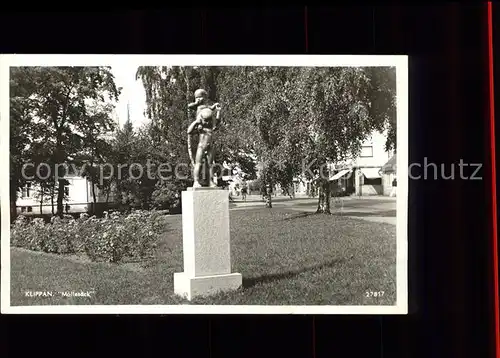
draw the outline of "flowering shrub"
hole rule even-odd
[[[106,214],[105,218],[99,219],[94,216],[83,215],[78,219],[53,217],[48,225],[41,219],[28,220],[25,216],[19,216],[12,226],[11,231],[11,245],[37,251],[41,251],[61,254],[84,253],[93,261],[121,262],[125,259],[134,260],[143,260],[153,257],[159,236],[165,229],[164,217],[160,213],[153,211],[135,211],[128,215],[122,215],[118,213]]]
[[[177,207],[180,203],[179,191],[179,186],[174,184],[168,183],[163,183],[159,182],[155,187],[155,189],[152,195],[152,207],[159,209],[169,209]]]

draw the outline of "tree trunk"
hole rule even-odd
[[[327,181],[325,183],[325,213],[330,214],[331,214],[330,206],[331,200],[331,188],[330,183],[331,182]]]
[[[267,208],[272,208],[272,195],[267,193],[265,201],[266,199],[266,202],[265,203]]]
[[[40,203],[40,215],[44,214],[43,213],[43,203],[44,195],[43,197],[44,192],[44,188],[45,187],[41,186]]]
[[[91,182],[91,186],[92,190],[93,202],[95,206],[97,202],[96,197],[95,184],[92,180]]]
[[[52,186],[51,191],[51,209],[52,215],[56,214],[54,212],[54,197],[55,193],[54,190],[54,186]]]
[[[64,182],[61,180],[59,180],[58,184],[57,203],[57,208],[56,215],[60,216],[62,218],[64,214],[64,206],[63,202],[64,198]]]
[[[327,180],[322,180],[319,184],[318,188],[319,190],[319,194],[318,205],[316,213],[327,214],[331,214],[330,205],[331,192],[330,188],[330,184]]]
[[[10,211],[11,221],[14,221],[16,219],[17,215],[16,199],[11,197],[10,200]]]
[[[17,194],[18,196],[17,187],[13,185],[11,180],[10,191],[10,211],[11,221],[13,221],[16,219],[17,215]]]
[[[63,160],[65,152],[62,145],[62,136],[63,130],[62,125],[58,125],[60,126],[56,126],[56,133],[57,131],[56,140],[56,151],[54,156],[56,163],[63,163]],[[64,180],[59,179],[56,185],[58,186],[57,193],[57,206],[56,215],[62,218],[64,214],[64,207],[63,203],[64,197]],[[53,173],[56,175],[60,175],[60,173]],[[52,212],[53,210],[53,204],[52,206]]]

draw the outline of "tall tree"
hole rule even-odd
[[[130,118],[127,118],[122,128],[117,128],[112,141],[112,148],[111,153],[112,157],[111,162],[113,165],[112,172],[115,184],[115,199],[123,204],[129,204],[129,199],[134,191],[130,184],[131,183],[129,167],[134,161],[137,136],[135,132]]]
[[[93,203],[92,207],[94,212],[96,207],[97,199],[96,188],[102,192],[109,191],[110,182],[109,175],[104,175],[101,179],[101,169],[106,170],[109,163],[112,157],[111,153],[112,149],[110,141],[111,135],[115,129],[115,123],[111,115],[113,109],[113,105],[109,103],[103,103],[94,100],[89,102],[86,115],[81,115],[84,122],[81,126],[82,149],[78,156],[75,158],[77,162],[83,163],[82,175],[90,179],[92,199]]]
[[[74,164],[75,156],[85,147],[86,143],[84,134],[89,124],[88,102],[93,101],[104,102],[108,100],[117,100],[120,92],[115,85],[113,76],[108,67],[22,67],[15,70],[14,82],[21,83],[24,88],[24,100],[29,99],[31,110],[29,119],[30,123],[37,123],[42,129],[42,136],[46,143],[51,143],[54,149],[51,155],[52,162],[56,164]],[[65,180],[59,180],[57,184],[57,214],[62,216],[64,211],[63,201]],[[57,174],[61,177],[67,174],[63,171]],[[32,135],[39,134],[32,131]],[[51,174],[54,175],[55,166]]]
[[[231,108],[231,125],[226,126],[230,129],[238,128],[243,136],[238,136],[236,131],[228,132],[228,137],[249,139],[262,167],[267,181],[278,182],[286,188],[301,171],[319,188],[318,213],[330,213],[330,191],[329,181],[331,164],[358,155],[363,141],[374,131],[388,129],[391,134],[386,145],[390,148],[395,142],[395,68],[376,67],[370,68],[342,67],[333,68],[283,67],[235,67],[222,72],[224,80],[219,86],[224,100]]]
[[[35,91],[35,87],[24,74],[23,68],[11,67],[10,72],[10,173],[10,204],[11,220],[15,219],[16,213],[16,202],[19,195],[19,189],[26,183],[26,179],[22,174],[24,165],[27,164],[32,142],[42,134],[36,133],[41,129],[39,125],[32,123],[33,111],[34,111],[31,97]]]
[[[383,131],[390,123],[388,104],[384,105],[375,101],[385,95],[380,86],[384,68],[336,67],[332,68],[304,68],[297,77],[293,95],[295,106],[290,119],[299,129],[300,142],[299,146],[307,165],[305,173],[319,187],[318,213],[330,213],[330,186],[329,179],[331,172],[331,164],[350,158],[357,157],[361,149],[362,142],[374,131]],[[385,97],[391,100],[390,94]],[[387,91],[389,85],[383,90]]]
[[[210,96],[223,105],[223,124],[217,134],[216,162],[248,165],[250,171],[259,163],[265,184],[280,184],[285,188],[292,184],[292,179],[302,173],[319,187],[318,213],[329,213],[331,164],[358,156],[363,141],[375,130],[381,131],[388,130],[387,148],[394,148],[396,140],[395,119],[395,69],[384,67],[316,67],[209,67],[193,68],[173,67],[139,68],[138,75],[143,81],[147,93],[148,110],[155,123],[162,123],[162,134],[172,153],[179,158],[185,156],[185,129],[189,121],[185,106],[192,91],[200,86],[208,88]]]
[[[297,72],[284,67],[233,67],[223,69],[219,86],[219,90],[222,103],[227,107],[225,111],[226,125],[223,133],[225,137],[222,143],[230,143],[229,152],[238,154],[231,160],[238,162],[242,161],[243,153],[250,153],[259,163],[263,187],[278,184],[287,187],[294,175],[298,173],[298,167],[290,165],[291,158],[297,155],[296,147],[290,145],[294,143],[292,138],[285,140],[290,135],[288,125],[291,106],[290,99],[287,95],[293,83],[293,77]],[[248,163],[255,168],[256,162]],[[270,195],[267,202],[272,205]],[[292,133],[296,132],[292,128]]]
[[[397,149],[397,126],[396,79],[396,67],[369,67],[365,69],[370,79],[370,90],[369,94],[370,106],[370,116],[375,119],[378,123],[383,123],[383,129],[387,131],[386,150],[388,151]]]

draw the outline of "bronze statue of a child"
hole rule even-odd
[[[192,103],[188,104],[188,108],[192,109],[196,107],[196,119],[190,125],[187,130],[188,138],[188,150],[191,162],[194,168],[194,182],[193,187],[201,187],[200,180],[200,171],[204,158],[209,166],[209,187],[216,187],[217,185],[214,181],[213,160],[214,162],[213,135],[214,131],[217,130],[218,124],[220,117],[221,107],[219,103],[213,103],[208,99],[208,95],[206,91],[202,89],[197,89],[194,94],[196,100]],[[196,154],[194,160],[191,148],[191,138],[194,133],[199,133],[199,140]]]

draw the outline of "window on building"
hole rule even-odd
[[[22,213],[26,212],[26,207],[21,207],[21,211]]]
[[[361,151],[360,157],[373,157],[373,146],[362,146]]]
[[[27,212],[32,212],[33,210],[33,208],[31,207],[27,207]]]
[[[377,178],[369,179],[365,177],[364,180],[364,185],[382,185],[382,178]]]
[[[64,195],[67,197],[69,197],[69,192],[70,194],[69,187],[67,184],[65,187],[64,185]]]

